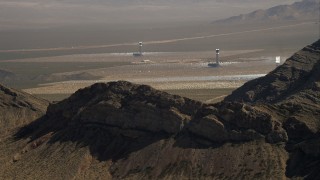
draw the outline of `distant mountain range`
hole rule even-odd
[[[243,14],[225,19],[218,20],[213,22],[214,23],[244,23],[265,22],[280,21],[299,20],[318,19],[319,21],[319,13],[320,1],[318,0],[303,0],[303,1],[292,3],[294,4],[288,5],[281,5],[277,6],[264,10],[257,10],[248,14]]]
[[[296,0],[244,0],[110,0],[106,1],[102,0],[26,0],[22,1],[16,0],[0,0],[0,30],[47,28],[76,25],[99,24],[129,24],[150,23],[155,24],[172,22],[176,23],[198,21],[211,21],[244,13],[259,9],[263,9],[282,4],[289,4],[295,2]],[[211,19],[213,17],[216,19]]]

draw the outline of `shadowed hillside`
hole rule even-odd
[[[259,78],[248,82],[243,86],[234,91],[232,94],[225,98],[225,100],[230,101],[239,101],[253,103],[260,102],[275,103],[289,100],[293,98],[305,98],[315,103],[320,104],[315,97],[319,91],[320,71],[320,39],[318,41],[304,48],[300,51],[296,53],[291,57],[281,66],[280,66],[270,73],[264,77]]]
[[[319,179],[320,148],[319,127],[320,112],[319,101],[319,60],[319,41],[301,51],[302,55],[288,61],[265,77],[278,77],[278,72],[288,75],[286,80],[282,78],[278,91],[278,96],[272,96],[268,93],[262,93],[248,102],[244,99],[237,100],[236,91],[224,101],[217,104],[206,104],[186,98],[162,92],[145,85],[139,85],[123,81],[96,84],[78,91],[65,100],[49,106],[46,114],[22,128],[10,137],[0,140],[0,163],[6,165],[0,167],[0,179],[14,178],[19,179],[29,178],[36,179],[94,179],[103,177],[107,179],[266,179],[304,178],[308,179]],[[262,89],[273,83],[259,79],[248,83],[238,91],[254,92],[260,83]],[[247,97],[239,92],[240,97]]]
[[[244,103],[257,104],[254,106],[267,107],[269,113],[275,112],[282,117],[282,126],[286,131],[289,138],[287,149],[290,153],[290,160],[288,161],[287,174],[290,177],[298,175],[303,176],[310,173],[312,178],[319,177],[319,170],[320,164],[319,153],[320,141],[319,137],[320,131],[320,46],[320,39],[318,41],[302,49],[287,60],[284,64],[265,76],[249,82],[236,90],[232,94],[225,98],[225,101],[239,101]]]
[[[24,169],[19,173],[18,178],[24,177],[32,169],[32,177],[37,179],[58,177],[63,179],[74,177],[82,178],[106,176],[110,178],[131,178],[135,179],[146,178],[164,178],[175,179],[178,175],[187,178],[217,178],[221,177],[234,178],[240,175],[247,178],[256,176],[262,178],[283,177],[285,169],[286,153],[281,142],[287,142],[286,132],[279,126],[279,122],[269,115],[250,106],[238,103],[230,104],[209,105],[178,96],[168,94],[144,85],[137,85],[126,82],[120,81],[106,84],[96,84],[92,86],[78,91],[69,98],[56,104],[50,105],[46,115],[20,130],[16,135],[16,141],[28,140],[23,149],[16,149],[19,159],[9,166],[3,174],[4,179],[12,176],[11,172],[15,172],[19,169]],[[38,159],[41,163],[40,167],[29,159]],[[101,169],[97,172],[96,166],[106,167]],[[59,156],[63,152],[64,159]],[[259,145],[263,150],[256,149]],[[262,157],[255,160],[254,156]],[[59,175],[51,172],[60,172]],[[277,161],[278,157],[283,161]],[[231,159],[224,159],[231,156]],[[205,157],[210,157],[211,161]],[[55,165],[59,161],[59,166]],[[39,168],[43,166],[47,168]]]
[[[48,105],[48,102],[39,98],[33,96],[4,86],[0,84],[0,130],[1,134],[13,129],[27,124],[41,116],[45,114],[46,109]]]

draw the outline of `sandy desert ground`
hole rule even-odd
[[[198,99],[193,94],[202,92],[209,97],[200,97],[201,100],[206,101],[220,97],[222,98],[231,92],[231,90],[240,86],[247,81],[253,79],[260,77],[272,70],[276,68],[275,57],[271,56],[259,56],[263,50],[259,49],[252,50],[221,51],[220,57],[221,63],[220,67],[209,67],[208,63],[215,61],[215,52],[200,52],[178,53],[146,53],[141,57],[134,57],[130,54],[102,54],[80,55],[74,55],[33,59],[26,59],[22,61],[35,63],[48,62],[77,62],[85,61],[96,62],[126,62],[129,64],[112,67],[104,67],[93,69],[60,73],[55,74],[60,76],[75,74],[85,72],[102,78],[94,80],[77,80],[57,82],[41,84],[39,87],[23,89],[28,93],[35,94],[59,95],[70,94],[81,88],[88,86],[94,83],[124,80],[136,83],[150,85],[155,88],[173,93],[184,95]],[[212,97],[215,90],[219,90],[219,93]],[[282,60],[288,58],[284,56]]]
[[[0,68],[32,79],[26,83],[9,85],[23,90],[29,93],[52,100],[61,100],[77,90],[98,82],[105,82],[123,80],[141,84],[146,84],[158,89],[203,101],[210,102],[214,99],[222,99],[225,95],[230,94],[232,90],[242,85],[249,80],[260,77],[276,68],[275,57],[281,56],[282,63],[295,52],[306,45],[312,43],[319,37],[318,24],[314,22],[297,22],[284,24],[266,24],[246,26],[234,26],[218,27],[210,25],[202,26],[191,26],[185,30],[181,28],[175,31],[175,34],[166,33],[165,37],[159,36],[164,33],[161,29],[150,34],[141,32],[140,37],[145,40],[143,48],[144,55],[140,57],[133,57],[131,53],[137,50],[137,46],[131,42],[121,41],[105,45],[82,45],[65,49],[57,48],[32,49],[26,50],[22,49],[0,51]],[[215,48],[221,48],[220,56],[221,64],[220,68],[209,67],[208,63],[215,61]],[[123,37],[121,33],[115,37]],[[133,32],[127,30],[129,34]],[[186,31],[191,33],[181,33]]]

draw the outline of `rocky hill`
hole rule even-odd
[[[251,103],[255,103],[259,102],[264,103],[275,103],[285,101],[294,98],[294,99],[301,98],[312,101],[313,102],[319,104],[316,98],[316,94],[319,93],[320,89],[319,83],[320,79],[320,59],[320,40],[319,40],[311,45],[307,46],[295,54],[291,57],[281,66],[280,66],[265,76],[248,82],[243,86],[234,91],[232,94],[225,98],[225,100],[230,101],[238,101]]]
[[[269,113],[277,114],[281,116],[282,126],[286,131],[290,141],[287,146],[287,150],[291,153],[292,160],[288,161],[287,171],[287,175],[306,174],[311,171],[319,177],[319,173],[320,153],[319,149],[320,145],[320,73],[320,39],[296,53],[283,64],[265,76],[249,82],[236,90],[232,94],[225,98],[225,101],[236,102],[240,102],[253,105],[269,111]],[[307,150],[304,148],[314,148]],[[309,171],[305,167],[309,167]]]
[[[320,111],[319,102],[320,96],[318,88],[319,82],[319,60],[317,55],[320,43],[319,41],[302,50],[302,55],[293,62],[292,57],[284,64],[266,76],[277,77],[278,71],[289,76],[287,80],[281,79],[281,88],[277,89],[279,96],[270,96],[265,92],[248,100],[235,98],[236,91],[224,101],[216,104],[206,104],[186,98],[162,92],[145,85],[139,85],[123,81],[96,84],[78,91],[65,100],[49,106],[45,115],[20,129],[14,134],[0,140],[0,163],[5,165],[0,166],[0,179],[23,179],[27,178],[34,179],[196,179],[276,179],[297,178],[320,179],[320,148],[319,127]],[[249,86],[250,82],[243,87],[248,92],[256,92],[257,84],[262,84],[260,89],[267,88],[270,84],[261,79]]]
[[[279,122],[271,116],[253,107],[238,103],[225,103],[217,105],[209,105],[178,96],[168,94],[144,85],[137,85],[127,82],[120,81],[106,84],[96,84],[92,86],[78,91],[69,98],[56,104],[50,105],[45,116],[21,129],[15,136],[19,141],[24,141],[23,148],[9,147],[15,150],[14,156],[8,157],[7,161],[12,162],[0,173],[4,179],[14,176],[20,179],[32,172],[30,177],[37,179],[49,178],[68,179],[74,177],[82,179],[104,177],[112,178],[147,179],[163,178],[174,179],[178,177],[185,178],[235,178],[240,175],[244,178],[256,177],[260,178],[283,177],[285,172],[286,153],[281,144],[288,141],[286,133],[281,127]]]
[[[319,15],[320,1],[318,0],[304,0],[300,2],[296,2],[290,5],[281,5],[277,6],[264,10],[261,9],[247,14],[242,14],[238,16],[234,16],[229,18],[216,21],[213,23],[254,23],[261,22],[259,23],[272,22],[282,21],[303,20],[312,20],[317,19],[319,22]]]
[[[47,101],[35,97],[26,93],[21,92],[4,86],[0,84],[0,134],[4,134],[3,133],[29,123],[45,114],[48,103]]]

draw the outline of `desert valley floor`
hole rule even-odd
[[[206,102],[215,102],[222,99],[234,89],[242,85],[247,81],[263,76],[272,70],[276,68],[275,57],[261,49],[246,50],[221,51],[220,67],[211,67],[207,64],[215,62],[215,52],[170,52],[163,53],[159,52],[151,53],[146,53],[140,57],[133,57],[131,53],[117,53],[69,55],[53,57],[22,59],[24,60],[16,60],[2,61],[2,64],[9,68],[15,66],[17,72],[29,74],[34,72],[23,69],[24,65],[28,63],[31,66],[37,67],[34,71],[42,72],[49,69],[54,70],[50,65],[55,64],[57,67],[62,66],[70,66],[70,69],[66,68],[66,72],[59,72],[46,75],[36,75],[35,79],[39,79],[40,84],[35,87],[31,85],[27,85],[23,90],[29,93],[41,96],[50,100],[60,100],[79,89],[88,86],[97,82],[107,82],[121,80],[125,80],[137,83],[150,85],[155,88]],[[285,52],[279,55],[282,59],[282,63],[290,56],[290,52]]]

